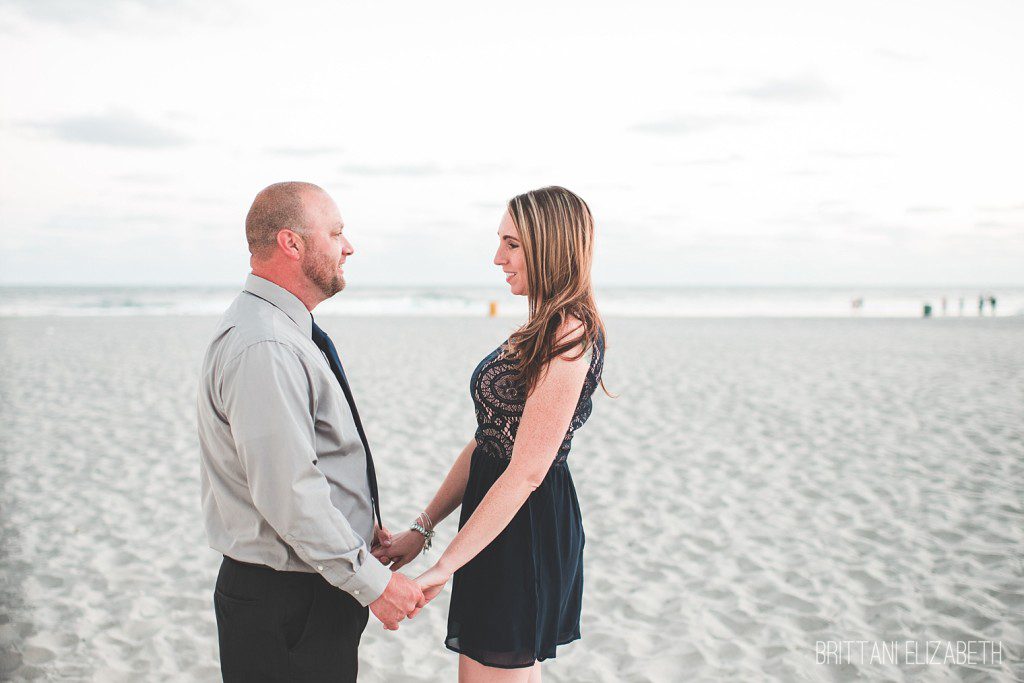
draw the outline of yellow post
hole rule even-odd
[[[498,310],[498,302],[492,300],[489,304],[489,317],[493,318],[497,316]]]

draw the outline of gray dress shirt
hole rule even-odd
[[[320,573],[327,581],[354,596],[364,607],[383,594],[392,573],[369,553],[374,524],[365,453],[346,398],[323,353],[311,339],[312,316],[303,303],[290,292],[265,279],[250,274],[243,290],[224,314],[204,359],[198,398],[198,426],[201,461],[202,504],[210,547],[236,560],[261,564],[280,570]]]

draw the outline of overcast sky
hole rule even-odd
[[[443,2],[318,3],[238,2],[145,1],[0,0],[0,283],[154,283],[238,284],[249,268],[242,221],[257,190],[280,179],[316,181],[336,198],[357,252],[345,269],[351,284],[494,284],[499,277],[490,262],[503,203],[517,192],[562,183],[585,197],[598,219],[598,284],[1024,284],[1024,2],[927,2]]]

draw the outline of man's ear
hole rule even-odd
[[[277,243],[280,250],[290,259],[297,260],[301,257],[304,246],[300,235],[294,231],[286,228],[278,231],[277,236]]]

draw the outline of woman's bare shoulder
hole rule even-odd
[[[558,357],[562,360],[571,361],[569,362],[580,360],[581,356],[588,356],[589,349],[583,350],[586,352],[581,355],[579,343],[586,333],[586,329],[582,321],[574,316],[569,315],[561,322],[556,331],[555,337],[559,345],[567,342],[573,345]]]

